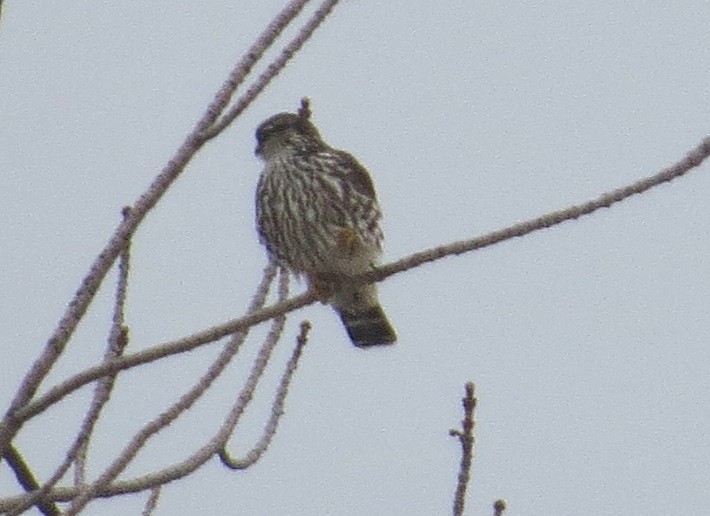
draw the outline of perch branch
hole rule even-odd
[[[19,429],[21,422],[15,419],[16,412],[31,400],[42,382],[58,359],[89,306],[115,260],[148,213],[157,203],[206,141],[201,135],[208,127],[212,126],[228,104],[234,91],[247,75],[255,63],[289,23],[297,16],[307,0],[295,0],[283,8],[235,67],[193,130],[148,189],[131,208],[129,216],[124,219],[93,263],[44,348],[23,379],[18,390],[7,411],[0,429],[0,456],[4,456],[4,449]]]
[[[353,280],[363,282],[379,282],[395,274],[409,270],[426,263],[493,245],[499,242],[517,237],[592,213],[600,208],[608,207],[629,197],[679,177],[700,165],[710,154],[710,138],[707,138],[683,160],[653,176],[645,178],[625,187],[603,194],[594,200],[557,211],[475,238],[451,243],[415,253],[399,260],[382,266]],[[317,298],[311,293],[306,293],[242,317],[178,340],[166,343],[92,367],[57,385],[35,401],[17,412],[15,416],[19,421],[23,421],[43,411],[65,395],[102,376],[150,362],[167,356],[184,352],[219,339],[225,336],[314,303]]]
[[[363,283],[380,280],[426,263],[435,261],[448,256],[461,254],[493,245],[499,242],[526,235],[535,231],[551,227],[566,221],[576,219],[590,214],[602,208],[607,208],[630,197],[644,192],[652,188],[680,177],[703,163],[710,155],[710,137],[704,140],[682,160],[654,175],[637,181],[631,184],[603,194],[593,200],[544,215],[476,238],[459,241],[416,253],[395,262],[380,267],[360,277]]]

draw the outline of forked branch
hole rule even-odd
[[[227,443],[219,450],[219,456],[223,464],[231,469],[245,469],[257,462],[268,448],[277,430],[279,421],[284,412],[284,406],[290,384],[299,362],[311,328],[311,323],[304,320],[301,324],[296,346],[283,374],[272,405],[270,417],[258,442],[243,458],[233,458],[227,449]]]

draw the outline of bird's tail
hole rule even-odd
[[[334,307],[340,316],[351,340],[355,346],[362,347],[390,344],[395,342],[397,338],[396,333],[386,316],[378,301],[375,285],[366,285],[353,289],[346,288],[336,293]]]

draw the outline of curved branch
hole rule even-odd
[[[142,491],[150,489],[154,490],[171,481],[187,476],[208,461],[218,450],[222,449],[247,404],[266,363],[263,359],[260,363],[255,363],[250,378],[226,420],[213,438],[189,457],[179,463],[155,472],[128,480],[115,482],[108,486],[97,487],[94,497],[109,497]],[[285,392],[296,368],[307,339],[310,323],[303,321],[297,344],[287,366],[272,412],[272,420],[275,413],[282,413]],[[51,490],[45,497],[46,500],[61,501],[70,501],[76,498],[81,492],[79,487],[62,487]],[[28,495],[0,499],[0,510],[27,502]],[[258,355],[268,354],[275,343],[275,338],[268,338]],[[281,331],[277,328],[274,334]],[[264,452],[260,449],[259,455]]]
[[[6,413],[4,424],[0,426],[0,457],[4,452],[4,447],[18,430],[20,424],[14,417],[15,413],[32,399],[40,385],[60,355],[92,301],[108,272],[118,256],[147,214],[157,203],[206,141],[202,134],[208,127],[212,126],[229,102],[233,93],[257,61],[283,30],[296,16],[308,0],[294,0],[281,11],[245,54],[218,92],[202,117],[171,160],[166,165],[147,190],[136,202],[129,215],[119,226],[90,268],[41,354],[35,361],[24,378]],[[256,98],[255,94],[247,103]]]
[[[271,414],[258,442],[243,458],[237,459],[233,458],[228,451],[226,442],[218,452],[220,459],[224,465],[231,469],[246,469],[258,461],[268,448],[277,430],[280,419],[284,412],[284,406],[290,384],[302,355],[303,349],[307,342],[311,325],[310,321],[303,321],[301,324],[296,346],[293,351],[282,377],[271,409]]]
[[[630,197],[677,178],[697,167],[710,156],[710,138],[706,138],[681,161],[655,175],[602,195],[591,201],[547,214],[476,238],[455,242],[415,253],[399,260],[379,267],[353,280],[364,283],[381,281],[393,275],[448,256],[466,253],[510,239],[521,236],[590,214],[601,208],[609,207]],[[98,365],[80,373],[53,388],[34,402],[17,411],[15,417],[20,421],[24,421],[43,411],[65,395],[105,375],[146,363],[171,355],[188,351],[254,325],[312,304],[317,300],[313,293],[307,292],[284,302],[273,305],[245,316],[177,340],[160,345]]]
[[[681,176],[703,163],[710,155],[710,137],[706,139],[683,160],[653,176],[641,180],[603,195],[594,200],[562,210],[476,238],[452,243],[420,252],[383,266],[353,281],[377,282],[395,274],[455,254],[460,254],[482,248],[509,239],[523,235],[592,213],[600,208],[609,207],[633,195],[644,192],[653,187]],[[167,356],[190,350],[228,335],[311,304],[316,301],[314,293],[305,293],[291,299],[182,339],[161,345],[139,353],[118,358],[91,368],[60,384],[30,405],[17,412],[16,417],[23,421],[41,412],[67,394],[90,382],[107,375]],[[145,477],[129,481],[118,481],[98,491],[95,496],[109,496],[139,490],[136,486],[144,485]],[[65,501],[70,500],[78,494],[76,488],[55,488],[48,493],[44,500]],[[4,498],[0,503],[0,511],[9,509],[26,500],[28,495]],[[4,430],[0,424],[0,434]],[[166,470],[166,474],[175,472]]]
[[[112,482],[130,463],[151,437],[165,428],[178,418],[183,412],[189,408],[206,392],[209,387],[221,374],[233,357],[237,354],[248,334],[248,329],[235,334],[222,351],[196,383],[172,405],[147,424],[136,434],[128,445],[123,449],[118,457],[100,476],[95,482],[89,485],[79,486],[78,495],[67,512],[67,516],[77,514],[97,495],[95,494]],[[262,307],[276,273],[276,266],[270,263],[264,271],[262,280],[251,303],[250,312]]]
[[[71,514],[79,510],[90,498],[115,496],[122,494],[138,492],[153,488],[188,475],[206,463],[225,443],[248,404],[269,360],[270,355],[281,336],[286,317],[277,317],[272,320],[272,327],[264,342],[250,373],[249,378],[228,416],[217,433],[207,443],[185,460],[164,469],[129,480],[108,484],[107,479],[113,480],[123,466],[138,450],[145,440],[155,429],[153,422],[148,425],[137,435],[115,463],[104,473],[100,479],[90,486],[78,487],[71,491],[61,488],[53,491],[48,498],[52,499],[54,494],[60,494],[60,499],[65,500],[64,495],[75,503],[69,513]],[[282,298],[288,296],[288,272],[282,271],[278,297]],[[246,336],[246,332],[236,335],[229,347],[239,346]]]

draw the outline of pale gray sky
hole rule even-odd
[[[710,257],[710,164],[688,176],[587,218],[475,253],[446,260],[394,277],[381,285],[382,302],[401,338],[396,348],[365,350],[352,348],[334,313],[315,305],[290,317],[285,341],[236,440],[244,452],[253,443],[302,317],[315,325],[273,446],[258,465],[246,472],[227,472],[216,458],[192,477],[164,488],[157,514],[422,515],[449,514],[460,450],[447,431],[459,423],[464,381],[475,381],[480,402],[469,514],[488,514],[495,498],[507,498],[512,515],[702,514],[710,504]],[[243,313],[266,259],[253,227],[253,194],[261,165],[253,155],[255,125],[276,112],[295,109],[302,95],[311,97],[315,121],[329,143],[354,153],[374,176],[385,215],[386,261],[433,245],[479,234],[582,201],[655,172],[676,161],[710,133],[710,2],[531,2],[513,6],[479,2],[343,2],[274,84],[225,134],[207,146],[147,220],[134,242],[128,318],[134,351],[226,321]],[[112,2],[9,0],[0,27],[0,325],[4,332],[0,401],[3,411],[95,256],[118,223],[122,207],[135,201],[187,134],[237,58],[276,13],[283,2]],[[124,374],[97,433],[89,474],[97,475],[142,425],[189,386],[218,350],[215,346]],[[205,399],[155,441],[123,478],[177,461],[214,431],[244,378],[256,339]],[[61,459],[90,393],[85,389],[25,427],[17,443],[42,477]],[[47,385],[99,360],[110,315],[111,289],[106,288]],[[146,495],[91,503],[85,514],[139,514]],[[18,490],[5,465],[0,466],[0,497]]]

